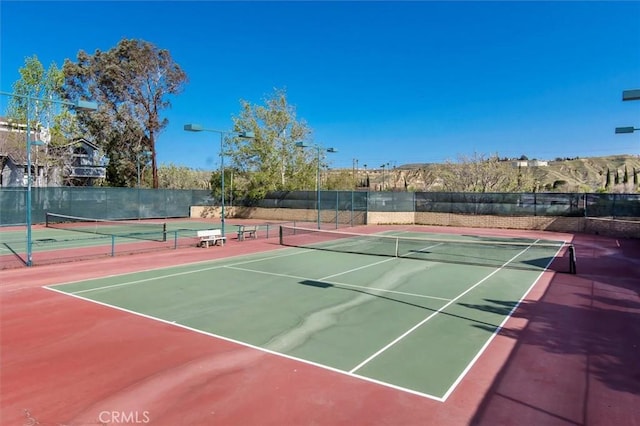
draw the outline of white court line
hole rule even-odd
[[[276,276],[304,281],[316,281],[337,286],[361,289],[367,290],[373,292],[384,292],[416,297],[432,299],[444,301],[449,301],[450,299],[412,293],[382,289],[374,287],[361,286],[334,281],[329,281],[325,278],[315,279],[286,274],[269,272],[231,266],[225,266],[226,268],[259,274]],[[394,259],[387,259],[387,260],[369,265],[364,266],[366,267],[386,262]],[[338,274],[334,274],[326,278],[347,273],[345,272]],[[354,270],[361,269],[365,267],[354,268]]]
[[[445,309],[469,292],[474,289],[501,270],[519,256],[531,248],[537,241],[528,246],[510,259],[500,267],[492,272],[469,288],[451,300],[443,306],[434,312],[401,335],[383,347],[353,368],[348,372],[354,373],[366,365],[381,354],[402,340],[407,336],[440,313]]]
[[[268,353],[315,366],[369,382],[378,384],[386,387],[391,388],[412,394],[441,402],[445,401],[475,362],[498,332],[498,329],[472,361],[445,394],[444,396],[440,397],[405,388],[384,382],[379,381],[375,379],[360,375],[354,372],[360,367],[355,368],[348,372],[324,365],[315,363],[311,361],[296,358],[291,356],[255,346],[228,338],[203,331],[195,329],[168,321],[118,307],[94,300],[82,297],[75,294],[66,292],[44,286],[44,288],[53,291],[83,300],[109,307],[136,315],[155,320],[174,326],[190,330],[200,334],[203,334],[259,350]],[[203,271],[223,267],[228,267],[235,268],[233,265],[238,265],[259,262],[259,261],[288,256],[313,252],[313,250],[306,250],[303,251],[281,255],[249,260],[250,261],[238,262],[232,265],[218,265],[213,268],[201,268],[197,270],[186,272],[187,273]],[[460,295],[429,317],[431,317],[440,312],[453,302],[461,297],[472,289],[477,286],[511,262],[514,259],[532,247],[528,246],[526,249],[516,255],[508,261],[499,269],[495,271],[488,276]],[[179,266],[168,266],[170,267],[151,269],[146,271],[151,271],[163,269],[177,268]],[[514,307],[513,309],[505,319],[500,327],[506,322],[513,312],[518,307]],[[190,265],[193,265],[203,263],[209,263],[213,261],[202,261],[204,262],[195,262]],[[119,284],[113,286],[118,286],[130,284],[134,284],[135,282]],[[228,259],[216,259],[214,262],[224,261]],[[133,273],[124,273],[113,276],[124,275],[130,275]],[[385,259],[384,261],[376,263],[381,263],[385,261],[390,261],[394,259]],[[535,286],[535,282],[533,283],[529,290]],[[264,273],[264,272],[249,270],[248,271]],[[88,280],[75,281],[75,282],[90,281]],[[420,297],[429,297],[427,296],[413,295]],[[101,287],[103,288],[114,287],[112,286]],[[378,290],[376,289],[366,288],[369,290]],[[165,278],[163,277],[157,277],[154,279]],[[307,279],[309,278],[299,277],[303,279]],[[379,291],[389,291],[380,289]],[[448,301],[451,299],[441,299]],[[429,318],[422,322],[422,323],[426,322]],[[57,286],[63,284],[54,284]],[[400,293],[410,295],[409,293]],[[143,272],[142,270],[135,273]],[[531,244],[534,245],[537,241]],[[543,271],[539,276],[542,276]],[[290,250],[288,248],[283,250]],[[553,260],[551,258],[550,264]],[[182,273],[174,275],[181,275]],[[345,284],[337,283],[341,285]],[[91,289],[95,290],[99,289]]]
[[[72,292],[68,292],[71,294],[78,294],[101,290],[114,288],[152,281],[167,278],[213,270],[236,265],[240,265],[278,258],[302,254],[309,253],[305,251],[299,251],[292,253],[287,253],[280,255],[238,262],[228,265],[217,264],[213,266],[205,268],[201,268],[177,273],[158,276],[116,284],[114,284]],[[136,274],[141,272],[133,272],[124,275]],[[216,259],[220,262],[228,259]],[[177,268],[182,266],[173,266],[170,268]],[[145,272],[154,271],[154,268]],[[56,286],[61,284],[55,284]]]
[[[158,322],[171,326],[181,328],[195,333],[204,335],[253,349],[261,352],[280,357],[316,367],[360,380],[372,383],[436,401],[443,402],[443,398],[395,385],[357,374],[353,374],[349,372],[332,367],[271,350],[258,346],[194,328],[171,321],[134,311],[124,308],[74,294],[69,293],[56,289],[48,287],[43,287],[44,289],[92,303]]]
[[[201,268],[172,274],[164,275],[160,277],[153,277],[116,284],[109,285],[88,289],[75,291],[70,293],[75,294],[79,294],[131,285],[152,281],[159,279],[167,278],[213,270],[232,266],[245,264],[285,257],[316,252],[312,249],[301,249],[303,250],[292,253],[288,253],[234,263],[230,265],[223,265],[217,264],[213,266],[205,268]],[[121,275],[128,275],[143,272],[145,271],[137,271],[123,274]],[[176,268],[187,265],[176,265],[167,268]],[[70,283],[65,283],[61,284],[50,284],[54,286],[72,284]],[[229,259],[215,259],[219,263]],[[161,269],[151,269],[146,271],[152,271],[159,270]],[[107,278],[107,277],[96,278],[98,279]],[[445,301],[450,299],[441,299]],[[76,281],[81,282],[86,280]],[[211,261],[205,261],[208,263]]]
[[[444,395],[441,400],[445,401],[448,398],[458,385],[484,352],[490,344],[502,329],[504,325],[509,319],[522,302],[532,290],[551,264],[555,259],[564,246],[563,244],[556,252],[538,276],[516,304],[510,311],[480,350],[458,377]]]

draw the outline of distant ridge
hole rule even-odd
[[[633,186],[633,170],[635,169],[640,178],[640,155],[624,154],[596,157],[553,159],[536,159],[547,162],[547,166],[528,167],[538,184],[541,191],[570,192],[596,192],[600,191],[615,192],[639,192],[638,185]],[[414,188],[418,191],[429,186],[425,180],[433,178],[434,173],[437,174],[437,169],[447,163],[407,163],[384,171],[386,182],[396,188]],[[371,185],[381,182],[383,173],[382,169],[365,169],[359,168],[358,172],[361,177],[364,172],[369,176]],[[610,186],[605,190],[607,170],[610,174]],[[625,167],[629,184],[623,186]],[[505,161],[514,162],[520,159],[510,159]],[[616,172],[618,176],[618,184],[615,183]]]

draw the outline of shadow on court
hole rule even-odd
[[[312,280],[303,280],[298,282],[304,285],[323,289],[327,289],[331,288],[364,294],[391,302],[398,303],[412,307],[419,308],[433,313],[438,312],[438,310],[414,303],[379,294],[377,294],[375,289],[368,290],[340,286],[325,282]],[[461,319],[476,324],[478,327],[491,333],[495,332],[499,325],[482,321],[474,318],[458,315],[444,311],[439,312],[440,315]],[[508,312],[500,315],[507,316]],[[465,304],[458,304],[463,306]]]
[[[640,240],[615,240],[590,236],[577,236],[576,246],[580,265],[577,275],[556,275],[539,301],[521,303],[513,317],[527,319],[529,324],[523,329],[506,325],[499,335],[517,340],[516,345],[473,418],[472,424],[481,425],[512,424],[561,424],[580,425],[635,424],[640,418],[640,311]],[[486,299],[487,303],[466,306],[473,309],[506,312],[513,308],[512,302]],[[489,331],[486,326],[477,323],[478,328]]]

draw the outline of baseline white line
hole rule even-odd
[[[282,353],[277,352],[248,343],[194,328],[171,321],[138,312],[114,305],[66,292],[56,289],[47,287],[43,287],[44,289],[81,300],[127,313],[136,316],[159,322],[167,325],[187,330],[195,333],[204,335],[249,348],[265,353],[309,365],[357,379],[372,383],[436,401],[443,402],[442,398],[432,395],[405,388],[364,376],[352,373],[329,366]]]
[[[535,242],[514,256],[500,267],[492,272],[488,275],[450,301],[401,335],[386,345],[366,359],[349,371],[350,373],[354,373],[358,370],[363,367],[384,352],[402,340],[407,336],[441,312],[462,297],[471,291],[501,270],[515,259],[528,250],[533,246]]]
[[[424,295],[393,290],[382,289],[374,287],[369,287],[350,284],[334,281],[325,280],[324,278],[316,279],[309,278],[280,273],[269,272],[231,266],[225,266],[225,268],[265,275],[268,275],[305,281],[309,281],[310,280],[343,287],[347,287],[366,290],[374,292],[382,292],[391,293],[422,298],[432,299],[444,301],[450,301],[450,299],[433,296]]]

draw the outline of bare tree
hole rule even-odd
[[[447,162],[440,166],[438,173],[442,180],[443,190],[455,192],[505,192],[532,191],[534,186],[534,180],[528,168],[514,167],[510,161],[501,161],[497,155],[489,156],[475,153],[472,157],[460,156],[457,162]]]

